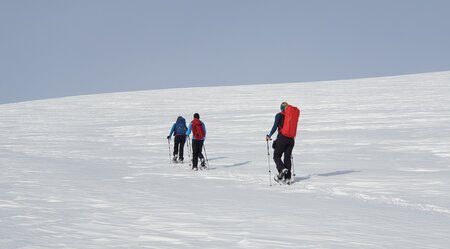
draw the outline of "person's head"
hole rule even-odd
[[[288,103],[286,102],[282,102],[280,106],[280,110],[283,111],[285,111],[285,109],[288,105]]]
[[[200,119],[200,115],[197,113],[195,113],[194,116],[195,119]]]
[[[185,122],[185,120],[182,116],[178,116],[177,121],[176,119],[176,123]]]

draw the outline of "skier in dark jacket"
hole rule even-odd
[[[206,134],[206,129],[205,124],[201,121],[200,120],[200,116],[197,112],[196,114],[195,112],[193,121],[190,124],[186,133],[187,136],[189,136],[192,130],[193,134],[192,147],[193,157],[192,162],[193,164],[192,169],[194,170],[198,170],[198,160],[200,157],[202,168],[206,168],[205,159],[202,153],[202,150]]]
[[[279,174],[276,176],[277,180],[284,180],[289,181],[291,178],[291,159],[292,151],[294,147],[295,143],[294,139],[282,135],[280,132],[283,126],[284,120],[284,113],[285,109],[288,105],[288,103],[284,102],[280,105],[281,113],[276,114],[274,124],[269,134],[266,135],[266,140],[270,140],[272,135],[273,135],[277,129],[278,131],[277,139],[273,143],[274,153],[273,158],[276,164],[277,169]],[[280,159],[284,153],[284,162]]]
[[[184,147],[186,140],[186,134],[187,128],[185,119],[181,116],[179,116],[176,121],[173,125],[168,136],[167,135],[167,139],[171,139],[172,134],[173,135],[175,136],[174,143],[173,162],[177,163],[178,162],[182,163],[184,159]]]

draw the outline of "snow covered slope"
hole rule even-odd
[[[426,74],[330,82],[159,90],[71,97],[4,105],[0,107],[0,248],[313,248],[450,248],[450,72]],[[291,186],[270,185],[265,137],[283,100],[303,108],[294,154],[295,184]],[[187,165],[169,165],[169,150],[166,135],[179,114],[191,120],[194,112],[199,112],[208,129],[206,147],[211,170],[192,172]],[[276,170],[271,159],[272,177]]]

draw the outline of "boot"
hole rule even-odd
[[[288,169],[284,168],[286,169],[284,169],[276,176],[278,180],[284,180],[287,173],[288,173]]]

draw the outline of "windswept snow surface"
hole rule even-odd
[[[0,248],[275,248],[450,248],[450,72],[392,77],[328,82],[160,90],[71,97],[4,105],[0,105]],[[265,138],[283,100],[302,108],[302,113],[294,154],[295,184],[291,186],[269,185],[269,169]],[[169,146],[166,137],[178,114],[189,120],[197,111],[207,126],[206,148],[211,170],[194,172],[189,169],[189,164],[175,165],[169,163]],[[276,171],[271,158],[272,177]]]

